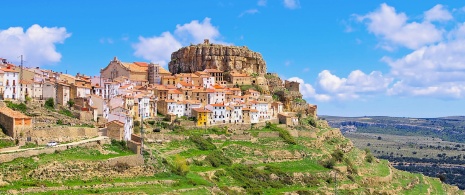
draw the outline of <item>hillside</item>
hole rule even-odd
[[[107,160],[119,156],[132,156],[117,142],[89,147],[81,147],[28,158],[19,158],[11,162],[1,163],[0,168],[2,173],[0,193],[55,194],[120,193],[174,194],[329,194],[333,194],[336,190],[338,194],[463,194],[458,188],[441,183],[439,179],[397,170],[391,167],[387,161],[374,158],[370,152],[354,148],[352,142],[342,136],[339,130],[330,128],[322,121],[318,121],[318,129],[310,126],[312,119],[302,120],[307,124],[291,129],[270,124],[244,131],[225,128],[193,129],[185,129],[174,124],[160,132],[149,132],[147,138],[146,151],[143,164],[118,163],[110,165]]]

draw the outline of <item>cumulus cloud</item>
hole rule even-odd
[[[302,79],[298,77],[289,78],[290,81],[295,81],[300,83],[300,90],[304,98],[311,98],[321,102],[334,101],[341,101],[359,99],[363,97],[363,95],[369,95],[379,93],[384,93],[389,87],[393,80],[393,79],[386,76],[383,76],[381,72],[374,71],[369,74],[366,74],[359,70],[352,71],[347,78],[341,78],[333,74],[329,70],[324,70],[318,74],[318,76],[315,87],[307,83]]]
[[[188,23],[181,25],[176,25],[176,29],[174,33],[185,45],[189,41],[193,42],[194,43],[199,43],[203,42],[204,39],[210,39],[210,42],[219,43],[225,43],[220,40],[221,36],[218,27],[213,26],[211,23],[211,19],[207,17],[201,22],[197,21],[199,20],[194,20],[189,23]]]
[[[193,43],[202,43],[205,39],[209,39],[211,43],[226,44],[231,44],[221,41],[221,35],[217,27],[211,24],[211,19],[207,17],[202,21],[194,20],[188,23],[175,25],[177,26],[173,33],[167,31],[158,36],[148,37],[140,36],[138,42],[133,44],[134,54],[136,56],[164,66],[168,63],[171,57],[171,53],[186,45]]]
[[[296,9],[300,8],[300,4],[299,0],[284,0],[283,2],[285,7],[289,9]]]
[[[244,17],[242,16],[249,14],[247,15],[252,15],[257,13],[260,12],[256,9],[251,9],[247,10],[241,13],[238,17]]]
[[[298,77],[292,77],[287,80],[291,81],[300,82],[299,89],[302,94],[303,98],[308,99],[306,98],[311,98],[321,102],[326,102],[331,100],[331,97],[327,95],[323,94],[317,94],[316,91],[311,84],[305,83],[306,82],[302,79]]]
[[[440,20],[444,20],[448,18],[447,14],[448,12],[441,7],[443,6],[436,6],[425,13],[425,20],[421,22],[408,22],[408,16],[404,13],[397,13],[395,8],[383,3],[379,9],[362,16],[358,16],[357,19],[366,23],[368,27],[368,31],[381,38],[380,48],[381,47],[387,50],[392,50],[397,46],[402,46],[411,49],[417,49],[425,45],[440,42],[443,38],[443,30],[436,28],[437,27],[429,22],[431,21]]]
[[[25,31],[22,27],[11,27],[5,30],[0,30],[0,51],[1,57],[13,62],[17,62],[18,56],[23,55],[27,65],[30,66],[40,66],[61,61],[61,54],[56,51],[56,44],[62,44],[67,38],[71,36],[71,33],[68,33],[64,27],[42,27],[38,24],[34,24]]]
[[[366,21],[368,31],[382,38],[382,41],[389,46],[401,45],[411,50],[406,54],[401,57],[395,58],[385,56],[380,60],[387,64],[390,68],[389,75],[394,78],[393,85],[386,91],[388,95],[405,96],[420,96],[433,97],[445,99],[452,98],[465,98],[465,23],[458,23],[448,30],[439,27],[442,23],[432,23],[450,21],[454,19],[451,13],[443,6],[439,4],[428,10],[423,13],[423,21],[419,22],[409,22],[405,13],[397,13],[395,8],[383,3],[380,8],[368,14],[358,17],[362,21]],[[337,87],[337,80],[333,79],[332,87],[326,90],[336,90],[332,88]]]
[[[427,21],[447,21],[452,19],[453,18],[450,12],[444,8],[440,3],[429,10],[424,13],[426,22]]]
[[[163,32],[160,36],[156,36],[147,38],[140,36],[139,38],[139,42],[133,45],[133,47],[135,50],[134,54],[135,56],[143,58],[152,62],[157,63],[162,65],[166,65],[170,59],[172,52],[182,47],[181,43],[169,32]]]

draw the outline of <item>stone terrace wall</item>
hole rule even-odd
[[[135,166],[139,166],[144,164],[144,159],[142,155],[137,154],[135,155],[125,156],[112,158],[107,160],[106,163],[109,166],[113,166],[117,164],[118,163],[125,163],[132,167]]]
[[[98,145],[109,144],[111,140],[107,139],[104,139],[106,140],[99,140],[81,144],[79,145],[58,146],[56,147],[49,147],[38,149],[34,149],[16,152],[1,154],[0,155],[0,163],[9,162],[17,158],[22,158],[20,157],[26,158],[39,155],[44,153],[47,154],[51,154],[55,152],[56,151],[62,151],[75,147],[87,147],[91,148],[96,146]]]
[[[46,129],[40,129],[32,130],[25,134],[26,135],[31,137],[32,141],[36,141],[38,145],[42,145],[52,140],[56,141],[61,142],[73,141],[77,139],[94,137],[98,136],[98,128],[77,127],[61,126],[56,126]]]

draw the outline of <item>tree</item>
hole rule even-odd
[[[377,139],[379,140],[382,140],[382,137],[380,136],[379,135]]]
[[[179,155],[176,155],[174,161],[174,172],[179,175],[184,176],[189,172],[189,167],[187,163],[187,160],[183,157]]]

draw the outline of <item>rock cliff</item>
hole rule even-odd
[[[236,71],[236,72],[249,74],[256,73],[263,75],[267,72],[266,64],[260,53],[249,50],[246,46],[229,46],[210,43],[208,39],[206,39],[203,44],[200,44],[184,47],[171,54],[171,60],[169,63],[169,71],[174,74],[181,73],[188,73],[198,71],[202,71],[205,69],[217,69],[226,72]]]

